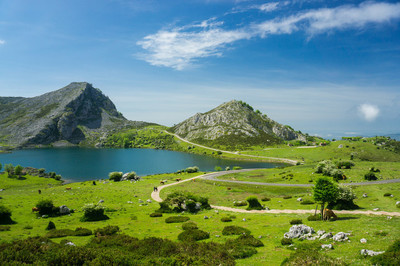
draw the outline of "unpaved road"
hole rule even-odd
[[[170,186],[177,185],[183,182],[195,182],[194,180],[199,178],[217,181],[218,182],[223,182],[240,183],[257,185],[280,186],[305,186],[309,187],[313,185],[309,184],[282,184],[272,183],[250,182],[243,181],[223,180],[216,179],[216,177],[224,175],[230,173],[241,172],[245,172],[255,170],[253,169],[243,169],[239,170],[225,171],[211,173],[202,175],[192,178],[173,183],[168,184],[158,187],[158,191],[153,191],[151,194],[152,199],[158,202],[162,202],[160,195],[160,191],[165,188]],[[314,209],[310,210],[250,210],[250,211],[242,209],[228,207],[211,205],[211,207],[215,209],[235,212],[242,213],[266,213],[275,214],[284,213],[288,214],[295,213],[299,214],[314,213],[315,211]],[[373,211],[362,211],[358,210],[350,211],[343,210],[341,211],[335,211],[335,213],[342,214],[354,214],[369,215],[373,215],[400,216],[400,212]],[[365,182],[355,183],[347,183],[344,185],[371,185],[376,184],[395,183],[400,182],[400,179],[394,179],[392,180],[385,180]]]

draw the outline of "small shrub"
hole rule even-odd
[[[374,172],[368,172],[368,173],[364,175],[364,179],[370,181],[376,180],[378,179],[375,174]]]
[[[234,204],[234,206],[247,206],[247,202],[245,201],[235,201]]]
[[[334,266],[348,265],[340,259],[334,258],[332,258],[324,254],[319,253],[316,249],[297,249],[296,252],[292,253],[289,258],[286,258],[281,264],[282,266],[291,265],[336,265]]]
[[[291,199],[293,197],[291,196],[283,196],[283,199]]]
[[[191,230],[198,229],[197,224],[191,221],[189,221],[182,224],[182,229],[185,230]]]
[[[155,213],[151,213],[150,216],[151,217],[162,217],[162,213],[158,212],[153,212]]]
[[[247,209],[248,210],[262,210],[263,208],[259,201],[258,201],[257,197],[253,196],[249,196],[251,197],[246,198],[246,202],[247,201],[249,205]]]
[[[233,226],[228,226],[224,227],[224,228],[222,232],[223,235],[240,235],[244,234],[249,235],[251,234],[250,230],[247,229],[242,227],[231,225]]]
[[[132,171],[133,172],[129,172],[126,177],[128,180],[136,179],[137,175],[136,172]]]
[[[108,236],[115,235],[118,231],[119,233],[119,227],[117,226],[113,226],[109,225],[103,228],[99,228],[94,231],[95,236]]]
[[[160,207],[160,208],[156,210],[156,212],[163,213],[172,213],[173,211],[172,207],[171,209],[168,203],[164,201],[159,203]]]
[[[123,173],[121,172],[113,172],[109,173],[109,179],[117,182],[121,180],[122,178]]]
[[[92,204],[88,204],[83,207],[84,215],[81,219],[82,222],[89,221],[97,221],[109,219],[109,217],[108,216],[104,214],[105,209],[103,206]]]
[[[269,201],[272,199],[268,197],[264,197],[260,200],[264,202]]]
[[[284,245],[289,245],[293,244],[293,240],[289,238],[282,238],[281,240],[281,244]]]
[[[181,241],[197,241],[207,239],[209,238],[209,233],[198,229],[189,229],[191,230],[186,230],[181,233],[178,235],[178,239]]]
[[[222,217],[221,220],[221,222],[230,222],[233,220],[229,217]]]
[[[7,225],[0,225],[0,231],[10,231],[11,227]]]
[[[12,213],[10,209],[7,207],[3,205],[0,205],[0,224],[8,224],[12,223],[12,221],[11,217]]]
[[[74,235],[74,231],[69,229],[51,229],[45,236],[45,237],[50,238],[57,238],[69,236],[73,236]]]
[[[51,230],[56,229],[56,227],[54,223],[55,222],[49,221],[48,226],[47,224],[46,230]]]
[[[166,224],[167,223],[182,223],[187,221],[191,219],[190,218],[186,216],[172,216],[165,219]]]
[[[243,168],[239,166],[235,166],[234,165],[233,170],[240,170]]]
[[[53,215],[54,207],[52,200],[48,199],[44,199],[40,201],[36,204],[36,206],[39,210],[39,215],[47,215],[51,216]]]
[[[388,232],[384,231],[380,230],[382,231],[378,231],[374,232],[374,235],[377,236],[387,236],[388,234]]]
[[[195,173],[199,171],[199,167],[195,166],[191,167],[189,167],[184,170],[188,173]]]
[[[338,163],[336,164],[339,169],[343,168],[347,169],[351,169],[351,167],[353,167],[355,165],[354,162],[350,161],[338,161],[340,162],[336,162]]]
[[[233,258],[238,259],[243,259],[251,256],[257,253],[257,251],[254,247],[245,245],[243,245],[234,241],[227,241],[225,244],[225,248],[227,251]]]
[[[240,245],[256,247],[261,247],[265,245],[258,239],[254,238],[254,236],[252,235],[241,235],[236,239],[232,240],[228,240]]]
[[[79,227],[75,229],[74,235],[77,236],[87,236],[92,235],[92,231],[91,230],[86,228]]]
[[[321,220],[320,216],[318,215],[310,215],[312,216],[308,216],[307,219],[309,221],[317,221]]]
[[[300,219],[294,219],[290,221],[290,224],[293,225],[302,224],[302,220]]]
[[[222,167],[218,166],[215,166],[214,170],[217,171],[222,171]]]
[[[392,194],[387,192],[386,194],[385,192],[383,196],[386,197],[391,197],[392,195]]]
[[[309,199],[306,199],[302,201],[299,203],[302,205],[311,205],[315,203],[315,202]]]

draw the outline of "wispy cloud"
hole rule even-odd
[[[272,2],[270,3],[266,3],[259,6],[258,9],[264,12],[270,12],[275,10],[278,9],[279,2]]]
[[[327,8],[315,9],[302,12],[286,17],[277,17],[273,19],[262,22],[254,23],[235,29],[224,29],[224,23],[214,18],[202,22],[202,23],[168,29],[161,30],[154,34],[149,35],[136,43],[148,52],[140,57],[152,65],[170,67],[179,70],[181,70],[191,65],[198,59],[213,56],[221,56],[225,48],[229,45],[240,40],[260,37],[264,38],[270,35],[285,34],[291,34],[298,31],[304,31],[309,38],[316,34],[320,34],[337,30],[362,29],[371,24],[376,24],[387,23],[400,18],[400,3],[379,3],[367,1],[357,6],[351,5],[345,5],[334,8]],[[259,10],[263,5],[264,11],[272,11],[278,7],[279,2],[273,2],[258,6]]]
[[[2,45],[6,43],[5,41],[0,39],[0,45]]]
[[[358,110],[363,119],[364,119],[369,122],[371,122],[375,120],[378,116],[380,112],[378,106],[369,104],[361,104],[358,108]]]

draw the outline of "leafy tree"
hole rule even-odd
[[[14,167],[12,164],[6,164],[4,170],[5,168],[5,171],[9,174],[7,175],[11,175],[13,173]]]
[[[337,185],[333,183],[328,179],[324,177],[322,177],[317,179],[314,187],[313,188],[313,199],[321,204],[321,218],[325,217],[324,216],[324,208],[326,203],[333,202],[338,198],[339,194]]]
[[[121,180],[122,178],[123,173],[121,172],[113,172],[109,173],[109,179],[112,180],[116,181],[116,182]]]
[[[14,173],[19,176],[22,174],[23,167],[21,165],[17,165],[14,169]]]
[[[12,223],[11,217],[12,213],[10,209],[8,207],[1,205],[0,206],[0,224],[8,224]]]

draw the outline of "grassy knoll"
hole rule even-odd
[[[0,175],[1,186],[6,189],[0,192],[0,202],[12,210],[12,219],[17,223],[10,225],[10,231],[0,231],[0,242],[23,239],[29,236],[42,236],[48,233],[45,229],[49,221],[53,221],[58,229],[73,229],[83,227],[93,230],[108,225],[117,225],[123,233],[141,239],[147,237],[160,237],[177,241],[178,236],[182,231],[181,224],[166,224],[164,219],[176,214],[165,214],[161,217],[149,217],[159,206],[156,202],[146,203],[154,186],[158,185],[161,180],[173,180],[179,177],[184,179],[193,177],[201,173],[194,174],[168,174],[149,176],[144,177],[142,181],[136,182],[125,181],[104,183],[99,181],[95,186],[90,181],[63,185],[54,180],[31,176],[19,180],[9,178],[4,174]],[[255,237],[261,236],[261,240],[264,246],[257,248],[258,253],[252,257],[236,260],[239,265],[279,265],[292,251],[280,244],[283,234],[289,230],[290,226],[289,221],[293,219],[302,219],[304,223],[318,230],[352,232],[351,243],[337,243],[334,250],[322,252],[334,257],[340,257],[348,263],[361,264],[367,264],[368,260],[359,256],[359,251],[363,248],[378,250],[383,250],[400,237],[399,218],[388,220],[384,217],[374,217],[355,215],[342,215],[338,221],[332,222],[307,222],[307,215],[285,214],[276,215],[272,214],[238,214],[221,211],[207,210],[195,215],[185,214],[198,225],[200,229],[210,233],[210,239],[202,241],[222,243],[236,236],[222,236],[222,230],[227,224],[220,221],[223,216],[231,215],[233,221],[228,225],[237,225],[249,229]],[[210,197],[210,203],[229,206],[233,199],[239,200],[243,199],[248,195],[260,194],[272,197],[271,201],[267,205],[276,208],[288,209],[299,207],[294,198],[285,200],[277,197],[284,195],[302,195],[307,197],[308,189],[300,188],[268,188],[257,186],[229,185],[231,190],[221,183],[214,185],[212,181],[197,181],[188,182],[162,190],[162,197],[176,190],[187,190],[201,195]],[[70,215],[48,218],[37,218],[36,214],[32,213],[31,208],[41,199],[52,199],[55,206],[66,205],[70,208],[75,209],[75,213]],[[83,215],[82,208],[86,203],[96,203],[102,199],[109,220],[94,222],[81,222],[79,218]],[[51,239],[57,243],[66,238],[79,246],[87,244],[94,236],[70,236]],[[390,188],[385,186],[381,191],[369,192],[370,197],[365,199],[367,204],[376,198],[381,202],[381,194]],[[362,238],[367,238],[368,244],[362,244],[358,241]],[[396,193],[394,198],[384,198],[393,201],[400,196]],[[390,187],[395,194],[399,187]],[[37,189],[41,188],[42,192],[39,196]],[[65,188],[71,186],[71,191]],[[206,215],[210,219],[203,219]],[[140,204],[139,199],[145,202]],[[295,244],[301,243],[295,240]]]

